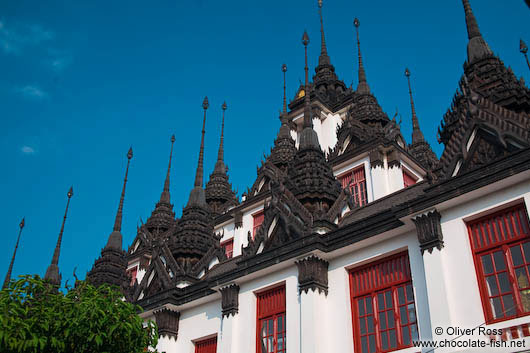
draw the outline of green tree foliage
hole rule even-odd
[[[122,295],[118,290],[104,285],[96,288],[82,281],[77,282],[76,287],[68,289],[66,295],[37,276],[22,276],[19,280],[10,282],[7,288],[0,291],[0,352],[7,353],[49,353],[73,353],[101,353],[105,352],[120,353],[129,353],[144,352],[145,348],[156,346],[158,336],[155,324],[151,320],[144,328],[143,321],[137,314],[139,307],[124,301]]]

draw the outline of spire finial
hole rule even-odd
[[[286,92],[286,77],[287,65],[285,64],[282,65],[283,79],[283,113],[287,113],[287,109]]]
[[[528,49],[528,48],[525,42],[521,39],[520,40],[520,51],[524,56],[526,60],[527,64],[530,70],[530,62],[527,55]]]
[[[480,32],[477,21],[472,10],[470,5],[469,0],[462,0],[463,5],[465,13],[465,17],[469,42],[467,47],[468,55],[468,62],[471,63],[486,56],[493,55],[489,47],[483,38]]]
[[[321,53],[319,59],[319,66],[324,65],[328,65],[330,64],[330,60],[327,51],[326,43],[325,39],[324,28],[322,10],[323,1],[322,0],[318,0],[319,15],[320,19],[321,29]]]
[[[305,128],[307,127],[312,128],[312,120],[310,116],[310,94],[308,78],[308,60],[307,47],[310,41],[309,36],[305,30],[302,39],[302,44],[304,45],[305,53],[305,65],[304,69],[305,73],[305,90],[304,103],[305,107],[304,112],[304,123],[303,127]]]
[[[409,92],[412,114],[412,124],[413,128],[412,137],[412,144],[425,140],[419,126],[419,122],[417,117],[413,98],[410,79],[410,75],[411,75],[410,71],[407,67],[405,70],[405,76],[407,77],[408,83]]]
[[[369,86],[367,82],[365,70],[363,64],[360,42],[359,31],[360,22],[358,18],[354,18],[354,25],[356,29],[356,33],[358,52],[358,66],[359,64],[358,73],[358,78],[359,82],[357,88],[357,92],[361,94],[369,94],[370,90]]]
[[[55,285],[60,285],[61,279],[59,272],[58,264],[63,233],[68,211],[70,201],[73,194],[73,187],[70,188],[67,194],[68,199],[61,227],[56,246],[52,259],[52,261],[46,272],[44,279]]]
[[[14,252],[11,261],[3,284],[2,289],[6,288],[11,279],[11,275],[15,258],[18,247],[21,234],[25,224],[25,216],[21,221],[19,225],[19,232],[15,246]]]
[[[206,97],[205,97],[202,104],[204,111],[203,123],[202,128],[201,135],[202,133],[200,148],[198,164],[197,168],[195,181],[194,186],[197,187],[202,187],[203,185],[203,168],[204,146],[205,126],[206,116],[206,112],[209,106],[208,98]]]
[[[119,232],[121,231],[122,219],[122,215],[124,199],[129,168],[130,162],[133,156],[133,151],[131,146],[127,154],[127,160],[128,158],[126,169],[123,186],[118,209],[115,220],[115,225],[114,223],[113,231]]]

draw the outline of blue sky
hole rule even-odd
[[[288,98],[292,98],[303,74],[303,47],[299,41],[305,28],[310,35],[309,60],[311,73],[316,65],[320,46],[317,0],[223,1],[200,0],[190,1],[45,1],[0,1],[0,104],[1,110],[0,151],[3,165],[0,182],[3,203],[0,218],[3,225],[0,270],[3,281],[15,243],[20,219],[25,216],[26,222],[12,275],[35,273],[43,275],[52,257],[70,185],[75,186],[59,264],[64,281],[71,278],[75,266],[79,277],[84,277],[105,244],[112,227],[118,204],[129,145],[134,148],[124,209],[123,229],[125,249],[133,240],[139,220],[148,218],[161,193],[168,160],[171,133],[177,136],[171,176],[171,197],[179,216],[193,184],[199,146],[203,96],[208,95],[210,102],[206,127],[205,176],[212,172],[218,147],[222,102],[226,99],[225,160],[230,169],[230,179],[240,195],[253,182],[260,159],[270,148],[279,127],[278,113],[282,99],[281,63],[287,63]],[[348,85],[357,83],[357,51],[354,45],[353,18],[359,17],[363,55],[369,84],[387,114],[393,116],[397,108],[402,118],[402,133],[410,142],[411,128],[407,84],[403,72],[407,66],[411,69],[416,106],[423,132],[439,156],[442,150],[434,135],[458,85],[466,55],[467,38],[461,1],[382,0],[372,1],[324,0],[324,21],[329,55],[339,77]],[[523,0],[504,2],[489,0],[471,1],[482,32],[490,46],[516,73],[530,83],[530,72],[518,49],[519,37],[530,43],[529,10]]]

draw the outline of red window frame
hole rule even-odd
[[[217,347],[217,336],[216,336],[204,339],[195,342],[195,353],[216,353]]]
[[[286,309],[285,286],[282,285],[257,294],[257,312],[256,335],[256,353],[286,353]]]
[[[338,179],[344,189],[349,187],[353,197],[354,201],[357,205],[362,206],[367,203],[367,191],[365,171],[364,164],[351,170],[339,176]]]
[[[363,353],[372,351],[379,352],[387,352],[412,347],[412,342],[419,339],[417,318],[408,253],[405,251],[368,264],[349,271],[351,308],[355,351]]]
[[[530,226],[527,211],[524,204],[518,204],[466,223],[469,236],[484,314],[487,323],[494,323],[529,315],[530,311]]]
[[[137,277],[138,269],[138,265],[134,266],[127,270],[127,273],[131,278],[130,286],[133,286]]]
[[[260,210],[252,215],[253,219],[253,226],[252,237],[254,238],[257,232],[262,224],[264,220],[264,210]]]
[[[229,259],[233,257],[233,250],[234,238],[232,238],[225,241],[220,244],[223,248],[227,257]]]
[[[417,183],[418,179],[414,174],[405,168],[403,168],[402,171],[403,175],[404,187],[406,188]]]

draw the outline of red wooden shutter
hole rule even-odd
[[[404,169],[403,168],[403,173],[404,187],[406,188],[417,183],[417,178],[415,177],[409,172]]]
[[[221,243],[221,246],[224,248],[227,258],[232,258],[233,256],[233,244],[234,240],[233,238]]]
[[[475,252],[480,251],[506,243],[530,236],[530,227],[526,210],[524,205],[521,204],[468,223],[468,229],[472,247]]]
[[[253,215],[253,229],[252,236],[254,237],[257,232],[259,228],[262,224],[264,220],[264,212],[262,211],[259,212]]]
[[[210,338],[199,341],[195,343],[195,353],[216,353],[217,343],[217,336]]]

